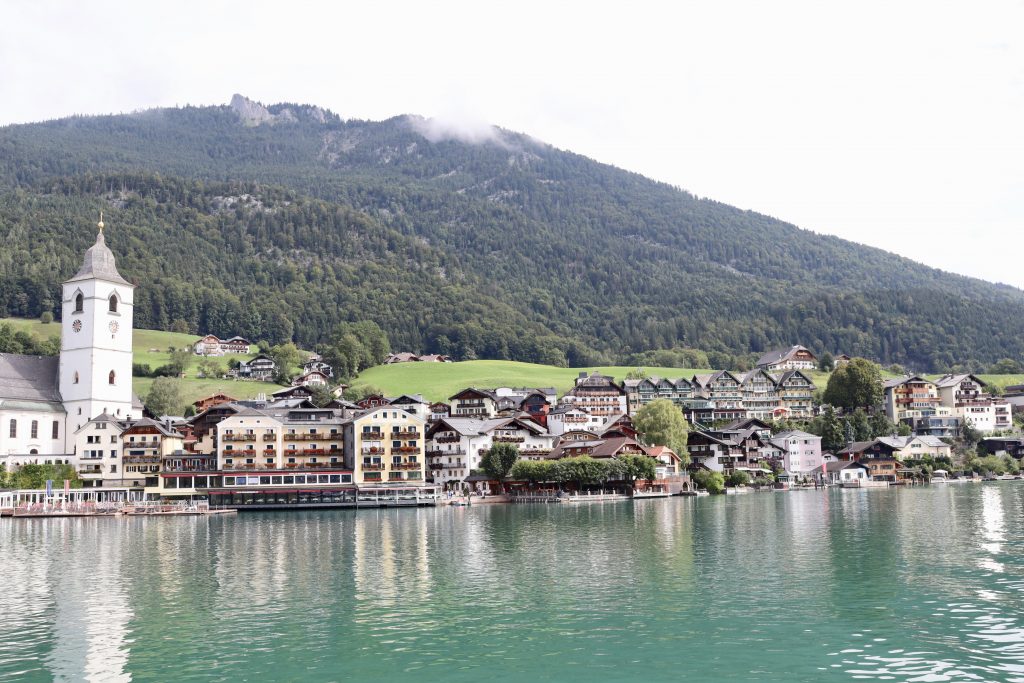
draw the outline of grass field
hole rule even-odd
[[[445,400],[460,390],[470,386],[489,388],[504,386],[515,387],[554,387],[560,395],[573,386],[573,381],[580,372],[597,371],[614,377],[621,382],[634,367],[621,367],[564,368],[510,361],[481,360],[452,363],[403,363],[369,368],[352,381],[353,385],[365,384],[380,388],[386,395],[421,394],[428,400],[435,401]],[[674,378],[691,376],[707,370],[645,367],[649,375]]]
[[[139,329],[133,329],[133,362],[148,365],[154,370],[170,361],[169,347],[189,346],[197,339],[198,335]],[[252,398],[260,393],[270,393],[283,387],[270,383],[232,380],[228,379],[201,379],[188,376],[182,380],[183,397],[190,403],[219,391],[238,399]],[[61,326],[59,322],[43,324],[37,320],[7,318],[0,321],[11,324],[15,329],[28,332],[42,339],[60,336]],[[153,381],[152,378],[134,377],[133,389],[139,396],[144,397]],[[254,354],[238,354],[219,358],[226,369],[228,359],[249,360]],[[198,356],[186,374],[195,374]]]

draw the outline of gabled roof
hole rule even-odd
[[[770,429],[770,426],[761,420],[756,418],[740,418],[732,421],[725,425],[721,430],[736,430],[756,428],[761,430]]]
[[[58,388],[59,356],[40,356],[0,353],[0,400],[8,399],[23,401],[60,402],[61,398]]]
[[[832,473],[851,468],[869,470],[867,466],[861,463],[854,461],[830,461],[825,463],[826,472]]]
[[[975,375],[971,374],[948,374],[935,381],[936,386],[940,388],[945,388],[957,386],[961,384],[965,381],[970,380],[982,387],[988,385]]]
[[[478,396],[482,398],[487,398],[496,401],[498,398],[493,392],[486,390],[473,387],[469,387],[462,390],[449,398],[449,400],[453,400],[465,398],[471,396]]]
[[[413,395],[403,394],[403,395],[393,398],[389,401],[391,405],[425,404],[427,403],[421,394],[411,394]]]
[[[814,356],[806,347],[799,345],[795,345],[789,348],[777,349],[766,352],[756,363],[757,366],[767,366],[776,364],[791,358],[799,352],[804,351]]]

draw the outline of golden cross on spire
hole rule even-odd
[[[102,209],[100,212],[100,217],[99,221],[97,225],[99,229],[99,232],[102,233],[104,228],[103,215]]]

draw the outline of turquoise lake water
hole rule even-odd
[[[398,510],[243,513],[234,518],[0,520],[0,681],[588,681],[1024,681],[1024,481],[882,490],[834,490],[612,503]]]

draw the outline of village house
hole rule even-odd
[[[756,367],[771,372],[790,370],[812,370],[816,368],[818,361],[815,355],[808,348],[798,345],[789,348],[773,350],[766,353],[757,361]]]
[[[552,450],[553,438],[544,427],[530,419],[518,418],[491,418],[485,419],[452,417],[442,419],[430,426],[427,432],[427,458],[433,482],[440,484],[448,484],[465,480],[473,469],[479,469],[481,456],[496,443],[511,443],[518,449],[522,459],[541,459]]]
[[[777,448],[781,455],[780,465],[783,473],[779,478],[791,481],[811,478],[820,479],[823,461],[821,450],[821,437],[798,430],[791,430],[778,433],[770,439],[770,443]]]
[[[240,378],[267,382],[272,380],[277,370],[277,364],[269,355],[261,354],[248,361],[241,361],[234,373]]]
[[[904,477],[900,476],[899,448],[889,443],[877,439],[872,441],[854,442],[839,451],[837,455],[840,461],[857,461],[868,467],[870,478],[876,481],[887,481],[893,483]]]
[[[295,378],[292,382],[292,386],[315,387],[328,387],[330,380],[329,376],[320,370],[311,370]]]
[[[225,340],[221,340],[216,336],[211,334],[204,336],[193,343],[193,350],[196,355],[213,356],[220,356],[226,354],[249,354],[253,343],[242,337],[235,336]]]
[[[714,373],[697,375],[692,378],[691,383],[695,387],[696,396],[708,400],[712,406],[711,414],[698,422],[713,422],[728,421],[747,417],[746,411],[743,404],[743,396],[740,378],[728,371],[718,371]]]
[[[605,423],[605,418],[593,415],[587,410],[573,403],[560,403],[547,414],[547,429],[554,436],[560,436],[571,431],[596,429]]]
[[[425,433],[425,423],[423,419],[393,406],[388,405],[357,413],[344,425],[345,462],[353,474],[354,482],[361,487],[384,485],[395,486],[422,486],[426,480]]]
[[[859,485],[863,482],[871,479],[871,472],[868,466],[856,461],[837,461],[826,462],[825,469],[826,483],[834,486],[838,486],[855,484]]]
[[[907,424],[913,426],[918,419],[929,417],[952,417],[952,409],[942,405],[938,388],[935,383],[919,376],[904,376],[883,382],[883,399],[886,415],[893,422]]]
[[[491,391],[470,387],[450,397],[451,407],[450,413],[452,417],[494,418],[497,414],[498,397]]]
[[[74,452],[77,462],[77,469],[84,487],[104,486],[104,480],[120,480],[122,474],[121,453],[121,435],[128,423],[106,413],[102,413],[83,424],[74,434]]]
[[[321,357],[317,354],[313,354],[302,366],[302,374],[317,371],[329,378],[333,377],[333,369],[331,365],[323,361]]]
[[[131,421],[121,433],[121,468],[120,479],[113,485],[138,487],[147,486],[157,486],[163,458],[174,453],[184,453],[184,437],[167,423],[147,418]]]
[[[985,434],[1012,428],[1012,406],[1004,400],[996,398],[984,391],[985,383],[973,374],[960,374],[958,375],[946,375],[935,382],[942,405],[952,409],[954,417],[960,418],[965,424],[969,423],[978,431]]]
[[[584,409],[594,417],[606,418],[611,415],[627,412],[626,394],[623,388],[614,382],[612,377],[599,374],[595,371],[588,375],[582,371],[576,379],[573,387],[562,398],[562,402],[571,403],[580,408]]]
[[[191,403],[196,413],[199,413],[204,411],[211,407],[225,403],[231,403],[238,400],[223,393],[216,393]]]

